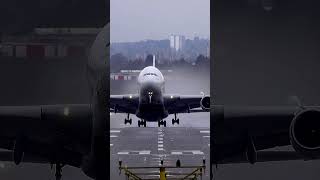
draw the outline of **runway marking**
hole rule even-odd
[[[163,144],[158,144],[158,148],[163,148]]]
[[[203,155],[204,153],[202,151],[198,150],[194,151],[191,152],[194,154]]]
[[[188,155],[192,155],[190,154],[197,155],[204,155],[204,152],[203,152],[199,150],[183,150],[181,151],[171,151],[171,155],[184,155],[182,154]]]
[[[210,144],[207,145],[210,147]]]
[[[159,136],[163,137],[164,135],[165,134],[160,134],[157,136]]]
[[[110,130],[110,133],[120,133],[121,130]]]
[[[163,141],[163,137],[158,137],[158,141]]]
[[[150,154],[151,151],[149,150],[142,150],[144,151],[140,151],[139,154],[139,155],[143,155]]]
[[[200,133],[210,133],[210,131],[208,130],[202,130],[204,131],[200,131]]]
[[[110,144],[110,146],[113,146],[113,144]]]
[[[115,138],[119,136],[114,135],[110,135],[110,138]]]
[[[210,138],[210,136],[203,136],[203,138]]]
[[[162,141],[158,141],[158,144],[162,144],[164,142]]]
[[[158,148],[158,151],[164,151],[164,149],[162,148]]]
[[[184,153],[182,152],[171,152],[172,155],[182,155]]]
[[[130,153],[128,152],[119,152],[116,154],[121,155],[128,155]]]

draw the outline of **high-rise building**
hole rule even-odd
[[[170,48],[175,50],[176,51],[181,51],[183,49],[185,41],[185,36],[179,35],[170,35]]]

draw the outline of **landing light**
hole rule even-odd
[[[66,107],[64,109],[64,114],[65,116],[69,116],[69,109],[70,108]]]
[[[132,96],[132,95],[130,95],[129,97],[131,100]]]
[[[173,97],[171,94],[170,98],[172,99]]]

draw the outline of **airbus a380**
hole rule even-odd
[[[17,165],[22,162],[51,164],[56,166],[56,179],[60,180],[62,167],[67,165],[79,168],[89,177],[99,180],[105,180],[110,178],[107,173],[109,168],[109,137],[105,135],[111,130],[108,125],[110,118],[108,109],[134,114],[145,120],[139,125],[144,125],[145,121],[156,121],[161,122],[169,114],[197,111],[198,106],[208,107],[206,99],[202,96],[188,96],[166,95],[164,91],[164,78],[156,67],[147,67],[141,72],[139,77],[140,91],[134,95],[109,96],[109,75],[105,73],[109,65],[109,25],[106,25],[100,32],[92,46],[88,60],[88,79],[92,91],[90,104],[68,104],[46,105],[14,106],[0,106],[0,147],[10,151],[0,151],[0,161],[13,161]],[[210,110],[211,114],[210,123],[210,144],[211,150],[210,155],[212,164],[237,163],[247,162],[252,163],[266,161],[277,161],[302,159],[307,160],[320,158],[320,107],[294,106],[267,107],[263,106],[257,107],[252,106],[246,107],[231,107],[213,104],[211,97]],[[294,151],[265,151],[271,147],[292,145]]]
[[[174,114],[176,118],[172,119],[173,126],[175,123],[179,124],[179,119],[177,119],[177,114],[181,113],[202,112],[209,111],[210,107],[210,97],[204,95],[183,95],[165,94],[165,79],[163,75],[158,68],[155,67],[155,56],[153,56],[153,65],[144,68],[139,74],[137,80],[139,89],[137,94],[121,95],[110,95],[110,107],[112,112],[118,112],[127,113],[128,115],[124,121],[125,125],[126,123],[132,124],[132,120],[129,115],[134,114],[142,120],[138,120],[138,127],[142,126],[146,127],[146,121],[154,122],[158,122],[159,127],[162,125],[166,127],[166,122],[164,118],[168,117],[169,114]]]

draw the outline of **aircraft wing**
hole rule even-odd
[[[319,135],[317,129],[319,129],[319,124],[315,119],[320,117],[320,107],[303,107],[305,108],[291,106],[273,107],[234,107],[214,105],[211,114],[211,134],[215,134],[210,140],[210,146],[215,146],[212,150],[213,164],[225,163],[254,162],[274,161],[304,159],[314,159],[319,157],[319,153],[320,144],[318,140]],[[283,147],[291,144],[295,151],[291,152],[287,152],[281,151]],[[280,147],[279,151],[265,152],[267,150]]]
[[[164,95],[164,103],[167,110],[168,110],[169,114],[180,113],[185,113],[202,112],[206,112],[209,110],[210,106],[210,98],[209,96],[197,95]]]
[[[126,113],[135,114],[138,107],[139,101],[139,96],[136,94],[129,94],[125,95],[110,95],[110,112],[113,112],[118,113],[116,112]]]
[[[0,107],[0,119],[1,123],[0,130],[0,148],[9,150],[10,151],[0,153],[0,161],[19,161],[16,155],[14,157],[12,152],[24,152],[24,158],[21,162],[54,163],[59,159],[60,163],[66,164],[77,167],[80,167],[83,156],[89,153],[90,149],[91,134],[92,128],[92,119],[91,106],[86,104],[74,104],[72,105],[55,105],[33,106],[4,106]]]

